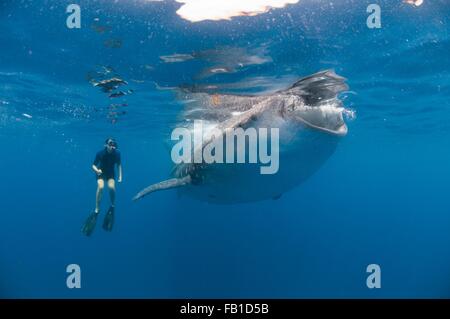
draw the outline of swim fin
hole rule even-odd
[[[91,236],[95,228],[97,220],[98,213],[93,212],[87,219],[82,229],[82,233],[87,236]]]
[[[114,222],[114,208],[115,207],[111,206],[105,216],[103,224],[103,229],[106,231],[112,231],[113,226]]]

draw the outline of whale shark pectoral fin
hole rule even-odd
[[[134,201],[138,200],[147,195],[153,192],[184,186],[191,183],[191,179],[190,174],[186,176],[181,178],[174,178],[167,180],[162,181],[158,183],[150,185],[142,190],[137,194],[133,197],[133,201]]]

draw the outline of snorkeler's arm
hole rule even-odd
[[[122,165],[120,164],[118,164],[118,181],[119,183],[122,182]]]
[[[122,173],[121,156],[120,152],[117,152],[116,159],[117,166],[118,170],[118,182],[121,183],[122,181],[122,177],[123,177]]]
[[[101,169],[98,169],[96,165],[92,165],[92,168],[94,172],[98,175],[100,175],[102,173]]]
[[[98,175],[101,175],[102,174],[102,170],[97,167],[97,166],[100,162],[100,157],[99,153],[97,153],[92,166],[93,171]]]

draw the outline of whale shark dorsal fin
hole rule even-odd
[[[181,178],[174,178],[162,181],[158,183],[150,185],[142,190],[137,194],[133,197],[133,201],[139,200],[140,199],[153,192],[180,187],[191,183],[191,179],[190,175],[188,175]]]

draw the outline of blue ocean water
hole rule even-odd
[[[0,298],[88,298],[92,297],[149,298],[247,297],[260,298],[450,298],[450,206],[449,199],[450,164],[450,27],[450,4],[446,1],[426,1],[419,8],[396,1],[304,1],[255,16],[192,23],[175,14],[181,3],[172,2],[80,0],[82,29],[66,28],[66,6],[76,1],[0,1]],[[230,92],[256,93],[283,87],[293,79],[329,68],[348,79],[350,90],[343,98],[345,106],[356,111],[356,118],[348,122],[349,131],[331,158],[307,182],[284,194],[280,199],[237,205],[216,205],[178,197],[175,191],[160,192],[134,204],[131,199],[142,187],[167,178],[172,166],[168,144],[171,130],[178,121],[183,107],[168,87],[216,85]],[[80,233],[81,226],[93,208],[96,185],[90,165],[108,135],[119,140],[125,179],[117,188],[116,224],[112,233],[105,233],[99,225],[90,239]],[[112,100],[88,82],[93,73],[113,68],[135,92],[116,100],[124,105],[113,111],[109,106]],[[82,272],[82,289],[67,289],[66,265],[79,264]],[[372,2],[381,5],[381,29],[368,29],[366,7]],[[368,289],[366,266],[378,263],[382,272],[381,289]],[[215,74],[210,68],[226,67],[228,71]],[[107,209],[108,197],[105,193],[102,210]],[[182,62],[167,62],[181,56]]]

